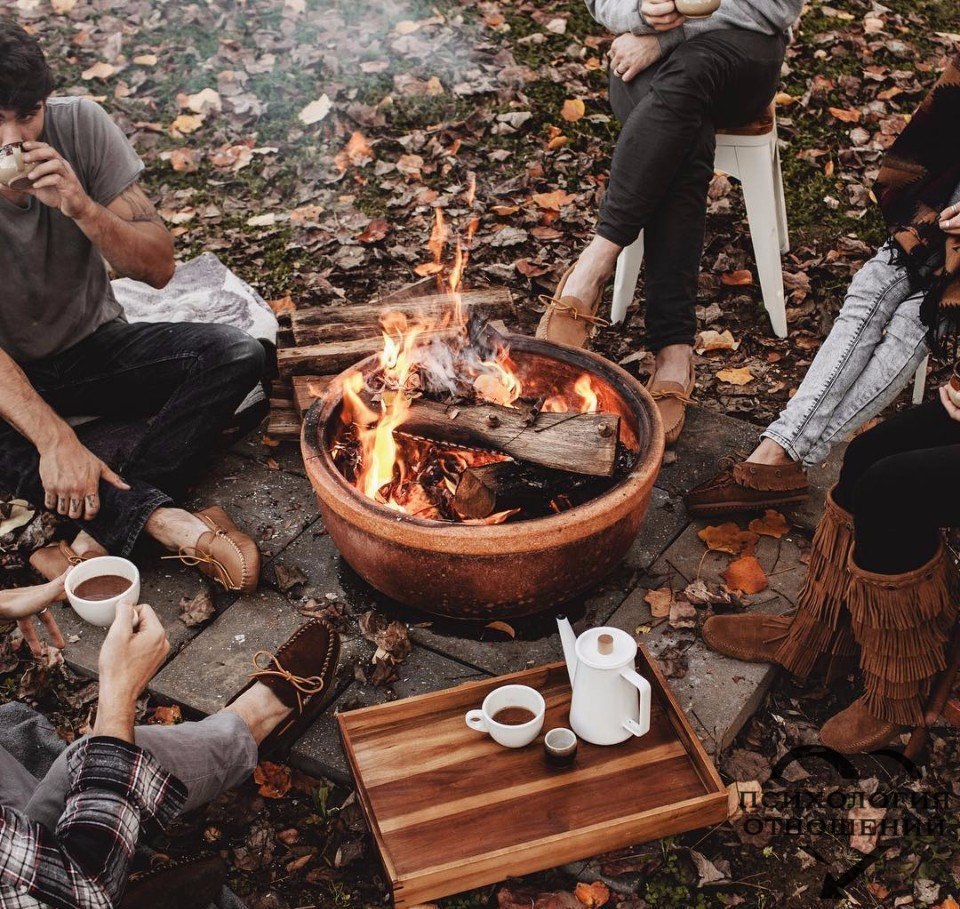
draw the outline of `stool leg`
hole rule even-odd
[[[790,249],[789,231],[788,226],[779,147],[775,137],[773,141],[774,158],[773,162],[776,199],[778,218],[778,233],[781,255],[786,255]]]
[[[769,315],[774,332],[780,338],[786,337],[787,330],[782,270],[780,255],[780,243],[774,174],[769,147],[759,146],[755,148],[741,147],[737,149],[738,167],[741,177],[749,224],[765,307]]]
[[[635,292],[644,255],[644,238],[642,230],[636,241],[628,247],[624,248],[618,258],[615,275],[611,314],[611,320],[613,324],[621,323],[624,319],[626,311],[633,299]]]
[[[925,382],[929,358],[928,354],[920,363],[915,374],[912,402],[915,406],[922,402],[925,390]]]

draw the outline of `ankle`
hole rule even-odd
[[[793,460],[782,446],[766,437],[748,458],[746,462],[770,466],[784,466],[794,464]]]
[[[170,551],[177,551],[184,547],[194,546],[198,538],[209,529],[198,517],[183,509],[163,507],[155,510],[148,519],[145,525],[145,532]]]
[[[235,701],[223,709],[238,715],[248,728],[258,745],[291,713],[291,709],[282,703],[268,687],[258,681],[238,697]]]

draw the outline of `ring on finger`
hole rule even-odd
[[[45,607],[37,613],[37,616],[41,616],[48,613],[49,611],[49,607]]]

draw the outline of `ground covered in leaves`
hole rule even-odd
[[[521,326],[533,328],[537,295],[548,291],[590,234],[617,128],[606,102],[606,36],[578,0],[435,0],[254,0],[166,3],[159,0],[0,0],[0,13],[13,15],[41,36],[64,92],[93,94],[115,116],[148,165],[144,182],[177,239],[181,258],[211,250],[262,291],[277,309],[367,300],[429,273],[427,244],[436,207],[442,207],[454,232],[479,217],[466,284],[508,286],[519,302]],[[813,0],[788,53],[778,111],[793,250],[785,261],[791,335],[784,341],[773,338],[762,307],[740,192],[722,175],[714,180],[701,286],[700,399],[703,405],[765,425],[795,390],[840,305],[846,285],[884,236],[869,190],[881,160],[957,36],[958,0]],[[851,694],[780,686],[720,764],[748,807],[760,785],[767,804],[716,829],[603,857],[587,870],[583,886],[564,869],[443,901],[444,908],[550,909],[815,905],[829,879],[850,905],[957,906],[956,740],[936,733],[930,763],[922,781],[872,762],[850,780],[809,755],[774,771],[791,749],[815,741],[816,726]],[[351,792],[268,765],[256,781],[177,826],[161,849],[172,855],[216,848],[229,859],[232,885],[256,909],[383,905],[384,885]],[[0,639],[0,698],[21,697],[50,715],[67,738],[87,728],[97,686],[71,676],[55,659],[37,664],[6,638]],[[598,348],[636,373],[645,366],[642,305],[621,329],[605,331]],[[881,849],[844,821],[885,820]],[[176,712],[143,704],[146,721],[176,722]],[[465,191],[476,177],[476,201]]]

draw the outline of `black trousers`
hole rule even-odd
[[[114,555],[128,556],[152,511],[170,505],[216,445],[222,432],[232,421],[235,410],[263,375],[266,357],[263,345],[239,329],[224,325],[188,323],[126,323],[118,320],[105,324],[87,338],[60,354],[21,366],[34,388],[60,416],[99,416],[107,419],[78,428],[79,440],[123,477],[132,489],[123,491],[101,480],[99,487],[101,509],[93,520],[75,522]],[[0,488],[13,492],[42,508],[45,494],[39,476],[39,455],[33,444],[0,419]]]
[[[610,102],[623,126],[615,148],[607,192],[601,207],[597,234],[623,247],[630,245],[645,231],[646,326],[648,346],[655,351],[671,344],[692,344],[695,340],[698,275],[704,240],[708,188],[713,174],[717,126],[736,126],[759,116],[777,91],[785,48],[784,35],[770,36],[738,29],[707,32],[684,42],[667,57],[626,83],[610,72]]]
[[[840,506],[853,513],[855,520],[855,562],[861,569],[882,574],[899,574],[919,568],[933,557],[939,544],[939,529],[960,524],[960,423],[951,419],[937,399],[897,415],[853,440],[848,447],[834,497]]]

